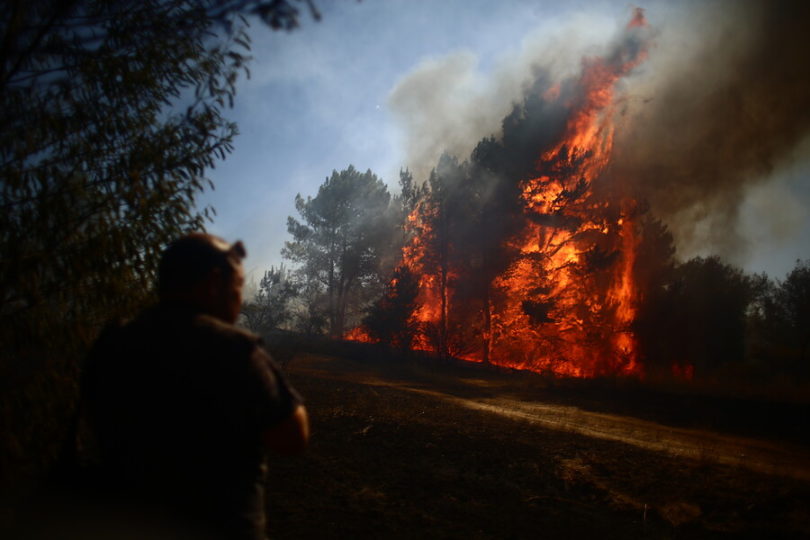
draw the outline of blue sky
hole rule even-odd
[[[290,33],[270,31],[258,23],[252,24],[252,78],[240,80],[235,107],[226,114],[240,125],[234,152],[209,173],[217,188],[201,196],[200,205],[212,205],[218,214],[208,230],[229,240],[243,239],[249,252],[246,268],[254,280],[267,268],[282,262],[279,251],[287,238],[286,217],[295,214],[294,195],[313,195],[327,176],[352,164],[360,170],[370,169],[396,190],[399,169],[427,159],[423,156],[451,134],[459,134],[458,150],[494,131],[526,73],[528,62],[542,48],[545,60],[561,71],[578,68],[578,58],[606,40],[629,19],[632,4],[618,1],[576,2],[453,0],[316,1],[323,15],[319,23],[304,15],[301,28]],[[797,258],[810,258],[810,195],[808,187],[807,151],[796,151],[796,159],[775,169],[773,182],[761,183],[741,205],[740,228],[750,247],[735,263],[781,278]],[[405,105],[400,97],[405,81],[435,77],[436,92],[427,92],[424,106],[409,93]],[[677,21],[666,2],[640,2],[654,28],[664,20]],[[416,133],[426,124],[443,126],[440,135]],[[442,96],[465,95],[452,103]],[[456,113],[433,118],[435,111]]]

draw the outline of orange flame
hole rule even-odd
[[[407,226],[415,233],[411,242],[403,249],[403,264],[420,277],[415,318],[420,328],[412,348],[444,352],[472,361],[488,360],[499,365],[576,377],[586,377],[609,374],[642,375],[637,343],[631,329],[636,314],[638,298],[634,275],[638,239],[633,219],[636,203],[629,197],[604,194],[616,192],[605,188],[614,138],[613,111],[615,83],[646,58],[645,46],[619,50],[609,58],[585,58],[575,98],[564,104],[570,111],[563,136],[552,146],[540,154],[536,167],[543,174],[520,183],[525,222],[521,232],[508,240],[518,254],[506,270],[490,283],[491,298],[484,310],[487,321],[480,333],[482,346],[472,350],[452,350],[448,343],[448,315],[453,309],[455,290],[451,283],[465,277],[446,269],[445,276],[427,267],[432,231],[426,209],[419,205],[408,218]],[[636,9],[626,31],[631,33],[646,25],[642,10]],[[542,95],[547,102],[563,99],[560,84],[554,84]]]

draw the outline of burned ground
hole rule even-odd
[[[739,433],[743,420],[732,418],[732,404],[701,416],[698,410],[709,398],[674,396],[644,397],[642,390],[585,386],[578,388],[564,387],[533,376],[427,363],[386,363],[386,359],[352,360],[302,354],[289,364],[290,378],[306,397],[312,418],[313,436],[311,449],[304,458],[277,460],[270,469],[270,529],[275,537],[514,538],[635,538],[804,537],[810,535],[810,450],[798,431],[767,429],[756,437],[757,419]],[[804,415],[804,406],[784,405],[778,412],[798,421]],[[582,418],[606,420],[589,431],[576,428]],[[705,415],[727,433],[707,430]],[[634,416],[628,412],[641,401],[651,404]],[[624,429],[629,442],[605,435]],[[738,453],[736,463],[722,458],[728,452]],[[659,446],[639,444],[638,440],[658,441]],[[682,410],[666,414],[667,404]],[[740,416],[751,411],[741,407]]]

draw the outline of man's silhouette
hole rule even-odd
[[[265,534],[264,480],[267,450],[282,454],[300,453],[308,443],[308,418],[300,397],[288,384],[280,370],[261,345],[258,337],[233,326],[240,311],[243,276],[241,260],[246,255],[241,242],[230,245],[215,236],[195,233],[173,242],[161,257],[158,280],[159,303],[126,325],[104,332],[89,356],[84,379],[88,421],[97,443],[105,485],[115,503],[112,511],[135,536],[157,532],[167,537],[262,539]]]

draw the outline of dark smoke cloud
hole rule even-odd
[[[744,260],[746,241],[738,230],[738,214],[749,187],[768,178],[770,174],[785,158],[804,159],[793,151],[810,130],[810,3],[799,1],[728,1],[691,4],[692,8],[675,21],[653,20],[662,30],[647,66],[632,83],[615,149],[613,177],[631,183],[636,191],[649,200],[655,213],[665,220],[675,234],[682,256],[701,251],[712,251],[738,261]],[[680,27],[681,31],[667,33],[667,23]]]
[[[615,119],[617,128],[613,162],[606,179],[648,201],[655,215],[663,219],[674,233],[681,259],[700,253],[716,253],[742,265],[750,233],[741,229],[740,213],[752,188],[761,188],[788,159],[810,164],[809,144],[799,145],[810,133],[810,2],[791,0],[696,0],[679,2],[646,2],[647,14],[653,38],[648,60],[617,84]],[[575,88],[583,56],[610,55],[621,48],[619,41],[631,34],[620,31],[631,12],[625,9],[611,15],[612,32],[606,31],[605,19],[598,15],[579,15],[553,23],[557,30],[544,29],[544,39],[527,40],[520,51],[485,83],[475,71],[475,58],[461,53],[425,63],[404,79],[391,95],[391,108],[400,118],[405,132],[409,166],[423,179],[442,151],[449,151],[463,160],[481,137],[501,134],[499,122],[527,91],[538,91],[537,73],[561,82],[565,99],[566,88]],[[801,220],[774,214],[771,224],[763,224],[763,230],[790,235],[790,224]],[[550,125],[555,119],[543,116],[533,121]]]

